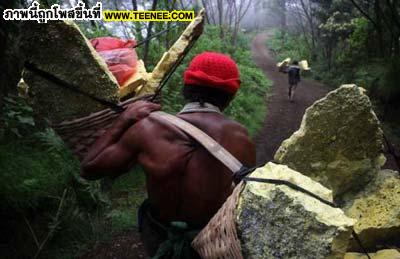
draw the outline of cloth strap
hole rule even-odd
[[[201,130],[189,123],[175,116],[166,113],[161,111],[157,111],[152,113],[151,112],[151,116],[156,118],[170,123],[174,125],[192,137],[201,144],[205,148],[217,159],[221,162],[233,172],[231,173],[235,173],[241,170],[243,166],[241,162],[239,161],[231,154],[217,142]]]

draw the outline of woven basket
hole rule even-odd
[[[231,195],[202,231],[195,238],[192,243],[192,247],[197,251],[202,258],[207,259],[243,259],[240,242],[236,231],[235,214],[235,209],[236,209],[239,197],[244,187],[243,181],[236,186]]]
[[[56,125],[52,125],[52,127],[72,151],[81,161],[86,154],[89,148],[97,139],[100,136],[112,125],[114,121],[120,114],[120,113],[112,109],[107,109],[94,113],[84,117],[66,121]],[[139,100],[150,100],[154,95],[144,95],[146,96],[134,97],[119,104],[124,108],[132,103]],[[156,102],[160,102],[159,98]]]

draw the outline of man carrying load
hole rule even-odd
[[[293,61],[292,65],[288,67],[288,79],[289,87],[288,96],[290,101],[293,102],[294,100],[294,94],[298,84],[300,81],[300,71],[299,62],[297,61]]]
[[[191,241],[223,204],[232,191],[232,172],[194,139],[173,124],[157,119],[152,112],[162,109],[156,104],[140,101],[130,105],[111,127],[91,148],[82,163],[81,176],[87,179],[97,179],[107,176],[115,177],[127,172],[136,164],[141,165],[145,171],[148,197],[139,210],[139,226],[144,244],[149,255],[158,258],[169,258],[175,256],[182,258],[197,258],[198,256],[190,246]],[[240,85],[239,72],[236,63],[227,56],[218,53],[206,52],[195,57],[184,74],[184,84],[183,95],[188,102],[177,117],[197,127],[221,145],[244,165],[250,167],[255,166],[255,151],[254,146],[245,128],[238,123],[224,117],[222,112],[234,97]]]

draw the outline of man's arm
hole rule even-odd
[[[84,159],[81,165],[81,176],[87,179],[97,179],[108,175],[115,176],[127,172],[134,164],[139,151],[131,142],[123,139],[124,134],[138,121],[148,116],[152,112],[161,108],[159,105],[142,101],[138,101],[130,105],[124,113],[120,116],[109,130],[95,142]]]

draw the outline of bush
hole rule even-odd
[[[109,212],[108,216],[111,220],[113,233],[119,233],[138,226],[137,217],[137,210],[146,197],[145,182],[145,175],[143,169],[139,167],[135,167],[128,173],[116,179],[112,186],[112,189],[110,195],[113,205],[113,209]]]
[[[40,251],[41,257],[50,258],[59,258],[68,251],[70,255],[89,240],[94,240],[97,236],[96,232],[101,232],[96,224],[106,226],[104,210],[109,206],[109,199],[102,193],[98,182],[89,183],[79,177],[79,163],[65,146],[61,139],[49,128],[42,131],[36,128],[31,114],[32,110],[23,99],[13,96],[5,97],[5,105],[2,114],[5,126],[0,142],[0,201],[2,205],[0,212],[3,235],[9,239],[5,241],[9,249],[2,248],[0,253],[12,257],[24,257],[32,256]]]
[[[266,114],[265,96],[267,90],[270,85],[270,81],[267,81],[263,73],[260,69],[243,65],[239,65],[242,83],[241,88],[234,100],[225,112],[227,116],[236,120],[244,125],[248,130],[250,135],[254,136],[262,125]]]
[[[281,61],[289,57],[293,60],[297,60],[299,61],[305,59],[309,61],[311,60],[311,53],[308,51],[306,42],[303,36],[294,36],[288,33],[283,33],[279,30],[273,30],[273,36],[267,41],[268,48],[272,49],[275,54],[278,61]]]

